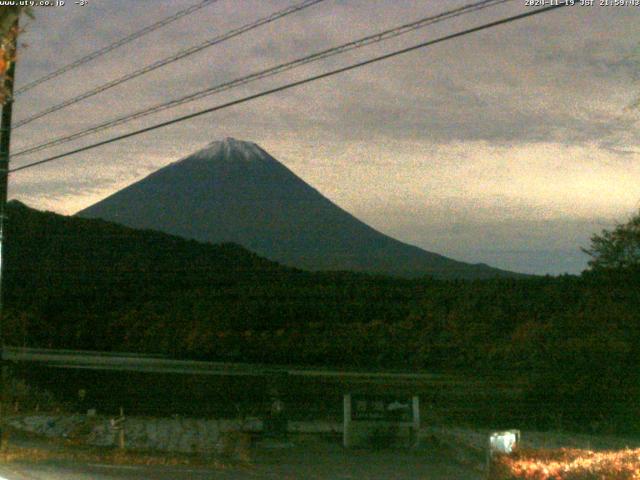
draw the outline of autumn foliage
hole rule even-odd
[[[510,455],[502,455],[497,457],[490,466],[489,479],[494,480],[625,480],[640,479],[640,449],[630,449],[619,451],[609,451],[597,452],[588,450],[566,449],[547,450],[543,449],[521,449]]]
[[[15,22],[22,12],[32,17],[30,9],[26,7],[15,7],[2,7],[0,10],[0,103],[4,103],[7,97],[7,93],[4,85],[7,73],[11,65],[15,60],[15,50],[13,47],[21,30],[16,26]]]
[[[6,76],[12,62],[15,60],[13,50],[11,47],[17,35],[17,29],[11,28],[2,38],[0,45],[0,103],[4,103],[7,93],[4,85]]]

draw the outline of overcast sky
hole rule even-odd
[[[578,273],[587,263],[579,247],[588,245],[590,235],[627,218],[640,207],[640,140],[638,136],[639,109],[629,108],[640,95],[640,7],[578,6],[557,10],[415,52],[12,175],[9,194],[33,207],[71,214],[211,142],[229,136],[255,142],[337,204],[379,230],[404,241],[461,260],[531,273]],[[467,3],[472,0],[329,0],[175,63],[13,131],[12,152],[284,61]],[[14,122],[159,59],[293,4],[293,0],[220,0],[198,12],[17,97],[14,109]],[[17,87],[192,4],[198,0],[91,0],[82,8],[67,0],[65,7],[39,8],[23,34],[17,74]],[[227,92],[28,157],[14,158],[12,167],[137,128],[214,105],[290,81],[532,8],[518,0],[435,25],[407,35]]]

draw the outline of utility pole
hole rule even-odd
[[[3,326],[2,321],[3,317],[4,269],[4,229],[6,217],[6,211],[8,192],[8,177],[10,150],[10,144],[12,117],[13,97],[13,91],[16,65],[17,33],[19,26],[18,20],[16,19],[13,26],[14,31],[13,42],[9,47],[8,54],[12,61],[6,74],[4,84],[6,95],[5,101],[2,107],[2,113],[0,123],[0,349],[4,346]]]
[[[11,128],[12,120],[13,90],[15,75],[17,42],[19,22],[16,18],[13,27],[12,44],[8,46],[8,54],[11,61],[9,68],[6,74],[4,84],[6,97],[2,109],[2,113],[0,121],[0,363],[1,367],[0,378],[0,437],[2,428],[2,404],[4,400],[6,385],[6,366],[4,360],[4,347],[3,322],[4,311],[3,307],[4,259],[4,251],[5,247],[4,232],[8,191],[8,184]],[[2,437],[0,444],[4,443]]]

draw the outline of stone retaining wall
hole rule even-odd
[[[126,447],[132,449],[187,453],[198,453],[219,452],[227,449],[229,441],[237,441],[234,435],[245,433],[247,434],[261,432],[263,427],[262,421],[256,418],[248,418],[242,421],[227,419],[204,419],[177,417],[164,418],[127,417],[124,423]],[[63,438],[94,446],[117,446],[119,431],[111,426],[111,418],[100,416],[70,415],[25,415],[13,417],[7,421],[9,425],[19,430],[35,433],[50,438]],[[294,433],[341,433],[342,424],[323,421],[311,422],[289,422],[289,432]]]

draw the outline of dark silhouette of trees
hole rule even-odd
[[[618,224],[611,230],[604,230],[599,234],[593,235],[591,239],[591,246],[582,250],[592,257],[589,263],[590,268],[595,271],[624,269],[640,267],[640,210],[625,223]]]
[[[277,265],[233,244],[217,245],[204,244],[150,231],[138,231],[106,222],[39,212],[11,202],[7,232],[5,337],[9,345],[146,352],[200,359],[415,370],[493,376],[524,385],[523,409],[535,420],[539,412],[553,412],[574,425],[587,425],[586,419],[608,417],[612,423],[640,429],[636,406],[640,403],[640,273],[638,269],[607,270],[606,276],[592,270],[580,276],[540,277],[467,281],[409,280],[345,272],[306,272]]]

